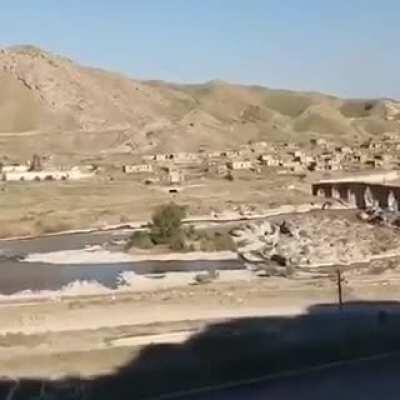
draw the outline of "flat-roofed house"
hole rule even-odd
[[[241,160],[243,161],[236,160],[238,161],[234,161],[228,162],[228,167],[233,170],[248,170],[252,168],[253,166],[251,161],[247,160]]]
[[[136,173],[151,173],[153,172],[153,168],[151,164],[138,164],[134,165],[124,165],[123,168],[123,172],[127,174]]]

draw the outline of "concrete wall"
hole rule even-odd
[[[4,173],[15,172],[26,172],[29,170],[29,166],[27,165],[6,165],[4,166],[3,166],[1,171]]]
[[[336,198],[349,203],[355,207],[363,209],[374,205],[378,205],[383,208],[399,208],[400,200],[400,186],[396,186],[381,184],[377,184],[365,182],[342,182],[320,182],[312,185],[312,194],[315,196],[321,196],[327,198]]]
[[[352,174],[351,176],[345,176],[341,178],[325,179],[319,183],[326,183],[349,182],[372,183],[381,184],[385,184],[390,181],[397,180],[400,178],[400,171],[394,170],[396,171],[385,171],[377,172],[366,174],[362,174],[356,175]]]
[[[2,174],[2,179],[5,181],[33,181],[56,180],[78,180],[88,178],[94,175],[93,174],[83,173],[75,169],[65,171],[60,171],[46,170],[34,172],[35,171],[21,172],[7,172]]]

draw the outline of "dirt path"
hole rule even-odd
[[[212,323],[240,318],[273,316],[289,317],[309,312],[314,305],[335,304],[337,294],[334,282],[302,282],[279,278],[271,278],[252,282],[218,283],[208,285],[113,296],[97,296],[22,304],[1,304],[0,309],[0,374],[11,378],[26,377],[58,377],[70,375],[90,376],[112,372],[138,355],[141,349],[150,344],[162,344],[175,345],[186,341]],[[363,287],[344,287],[344,300],[397,300],[399,285],[384,286],[371,283]],[[28,354],[31,363],[25,362]]]

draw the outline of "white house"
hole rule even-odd
[[[233,170],[247,170],[252,168],[252,162],[248,160],[243,160],[245,161],[234,161],[228,162],[228,167]]]
[[[133,173],[151,173],[153,172],[153,168],[152,165],[148,164],[138,164],[136,165],[124,165],[123,168],[123,172],[128,174]]]
[[[262,165],[264,165],[268,167],[275,167],[279,166],[279,159],[275,158],[273,155],[269,154],[264,154],[259,157],[259,159]]]
[[[183,183],[184,179],[184,176],[180,171],[172,169],[168,172],[168,178],[169,184],[178,184]]]

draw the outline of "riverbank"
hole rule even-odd
[[[214,324],[230,327],[224,345],[228,346],[238,335],[231,335],[241,327],[235,321],[242,320],[247,332],[258,326],[264,319],[267,324],[261,328],[264,335],[268,338],[296,321],[303,321],[303,315],[338,311],[336,282],[326,281],[294,281],[282,278],[270,278],[253,281],[216,282],[203,286],[192,285],[178,288],[168,288],[155,291],[106,295],[79,296],[42,301],[0,305],[0,374],[12,378],[63,378],[71,375],[89,377],[112,373],[130,362],[141,354],[141,349],[153,345],[180,346],[184,344],[193,344],[193,338],[200,337]],[[353,306],[353,310],[371,309],[371,315],[383,307],[389,310],[398,310],[398,303],[379,303],[379,300],[396,300],[399,287],[395,285],[365,285],[354,290],[351,282],[344,287],[343,296],[345,304],[355,299],[372,302]],[[333,331],[323,323],[317,331],[311,329],[310,334],[318,335],[325,328],[331,336]],[[26,363],[27,353],[32,363]]]
[[[155,209],[172,201],[187,206],[188,215],[205,216],[209,220],[226,212],[237,214],[238,218],[254,213],[258,214],[283,204],[300,205],[318,201],[311,195],[309,182],[297,182],[298,178],[278,176],[274,173],[261,176],[256,179],[228,181],[224,179],[201,179],[202,186],[196,186],[196,181],[183,185],[177,194],[162,191],[158,185],[148,185],[124,174],[119,174],[111,180],[104,176],[99,176],[89,181],[37,182],[29,183],[25,182],[5,183],[2,193],[3,212],[0,218],[0,238],[32,238],[44,235],[63,232],[74,232],[87,229],[100,230],[110,227],[129,225],[133,221],[149,221]],[[293,179],[296,182],[293,189]],[[288,190],[289,185],[292,189]]]
[[[201,228],[205,228],[214,224],[229,223],[245,221],[252,221],[285,214],[299,214],[317,210],[321,210],[322,204],[317,201],[314,203],[295,205],[285,205],[267,210],[260,213],[250,213],[230,212],[216,213],[204,215],[194,215],[183,220],[183,224],[192,224]],[[20,235],[16,236],[0,237],[0,241],[30,240],[32,239],[89,233],[104,232],[109,232],[121,230],[126,230],[147,229],[149,221],[141,221],[133,221],[117,224],[107,224],[103,226],[91,227],[77,229],[59,230],[55,232],[42,233],[33,235]],[[340,210],[345,208],[339,203],[330,208]]]
[[[0,335],[15,333],[31,334],[50,331],[97,329],[101,327],[113,327],[127,325],[136,325],[179,320],[190,320],[224,318],[249,315],[253,316],[267,314],[294,314],[303,312],[310,304],[321,302],[332,302],[335,298],[335,287],[329,281],[323,290],[315,286],[279,278],[250,280],[248,271],[238,271],[235,281],[223,278],[207,285],[189,285],[161,288],[155,291],[130,291],[84,294],[75,293],[72,297],[65,296],[36,298],[25,297],[13,304],[6,301],[0,303]],[[232,277],[231,271],[227,273],[226,278]],[[248,275],[240,275],[244,272]]]
[[[94,249],[90,248],[83,248],[85,249],[60,251],[44,253],[33,253],[26,256],[21,262],[34,263],[43,263],[55,265],[84,265],[94,264],[92,265],[115,263],[143,262],[148,261],[204,261],[237,260],[238,256],[237,253],[230,251],[225,251],[205,252],[201,251],[193,252],[181,252],[157,253],[139,254],[119,252],[113,252],[99,248]]]
[[[152,289],[154,284],[159,286],[156,290],[134,290],[130,287],[125,290],[115,291],[108,289],[100,292],[97,285],[91,292],[80,287],[72,288],[70,292],[46,293],[36,297],[29,293],[19,296],[3,296],[0,303],[0,335],[15,333],[30,334],[49,331],[92,329],[103,327],[143,324],[181,320],[214,319],[264,315],[293,315],[301,313],[314,304],[337,304],[337,289],[335,281],[328,279],[307,279],[297,280],[282,278],[254,278],[249,271],[221,271],[221,278],[207,285],[196,285],[191,279],[192,273],[177,274],[172,273],[172,282],[183,284],[170,286],[155,276],[147,278]],[[348,279],[343,289],[343,301],[398,301],[399,281],[377,276],[375,280],[365,281],[360,286],[357,280]]]

